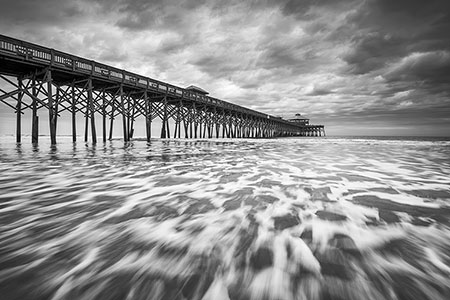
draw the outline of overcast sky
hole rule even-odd
[[[329,134],[388,135],[450,135],[450,0],[279,0],[254,1],[196,0],[135,0],[38,0],[0,1],[0,23],[1,33],[109,64],[183,87],[193,84],[202,87],[215,97],[267,113],[286,117],[298,112],[310,117],[312,123],[325,124]]]

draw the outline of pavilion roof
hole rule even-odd
[[[209,94],[210,93],[201,88],[193,85],[191,85],[189,86],[185,89],[197,92],[205,95]]]

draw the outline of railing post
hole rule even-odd
[[[51,49],[50,51],[51,57],[50,66],[53,66],[55,61],[55,58],[54,49]]]

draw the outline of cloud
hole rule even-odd
[[[1,13],[0,24],[9,26],[11,25],[20,26],[41,25],[52,25],[69,22],[76,22],[79,17],[85,12],[83,7],[77,1],[65,1],[43,0],[38,1],[20,0],[10,1],[2,0],[0,1]]]
[[[382,34],[377,32],[373,32],[362,36],[355,37],[353,41],[353,47],[343,56],[343,60],[348,64],[350,72],[354,74],[364,74],[376,70],[378,70],[386,66],[386,64],[393,60],[398,59],[409,52],[405,46],[405,40],[399,37],[393,37],[389,34]]]
[[[324,87],[311,86],[313,87],[311,88],[309,88],[305,95],[310,96],[321,96],[326,95],[333,94],[333,91]]]
[[[446,84],[450,87],[450,51],[433,51],[435,52],[417,53],[413,53],[403,58],[396,63],[390,66],[387,73],[382,76],[389,81],[400,81],[423,82],[429,84]]]
[[[49,0],[36,1],[20,0],[7,2],[0,0],[0,22],[3,34],[9,35],[112,65],[181,86],[195,84],[209,91],[213,96],[268,113],[283,115],[298,111],[312,117],[312,122],[336,122],[344,125],[378,119],[395,127],[402,119],[406,125],[409,115],[431,124],[431,120],[449,125],[450,121],[442,114],[449,108],[450,38],[450,2],[446,0],[319,0],[296,1],[288,0],[223,1],[219,0],[77,0],[71,1]],[[409,126],[414,126],[411,116]]]
[[[326,8],[336,10],[341,10],[347,8],[347,5],[357,2],[359,0],[301,0],[303,1],[295,0],[288,0],[281,9],[285,15],[295,15],[298,17],[303,18],[308,16],[311,17],[311,14],[314,14],[314,10],[317,9]]]
[[[412,54],[418,52],[427,52],[448,50],[450,46],[450,37],[448,33],[450,29],[450,2],[445,0],[432,0],[426,2],[415,0],[401,0],[397,1],[379,0],[369,0],[348,16],[346,22],[355,28],[348,53],[343,56],[343,60],[349,65],[348,71],[354,74],[364,74],[376,71],[380,71],[388,65]]]
[[[425,52],[449,49],[450,45],[450,37],[448,33],[450,29],[450,2],[446,0],[432,0],[425,3],[418,0],[400,0],[396,1],[380,0],[368,0],[355,11],[347,17],[347,22],[355,28],[351,42],[351,50],[343,59],[352,67],[351,70],[358,74],[369,72],[376,70],[385,66],[384,61],[388,62],[393,59],[404,57],[415,52]]]

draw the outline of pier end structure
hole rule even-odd
[[[325,136],[325,130],[324,125],[316,125],[310,124],[310,119],[303,115],[299,113],[298,113],[288,119],[287,120],[301,127],[300,136]]]

